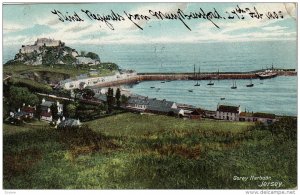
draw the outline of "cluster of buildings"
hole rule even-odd
[[[101,77],[90,77],[92,76],[86,74],[78,76],[72,79],[68,79],[60,81],[58,86],[67,90],[78,89],[82,89],[89,86],[89,87],[101,84],[113,82],[120,81],[124,80],[129,79],[136,76],[137,74],[136,72],[132,71],[117,71],[114,75]]]
[[[254,122],[258,121],[267,124],[272,124],[277,120],[275,114],[261,113],[257,113],[241,112],[240,106],[225,105],[218,105],[215,111],[208,110],[204,110],[196,109],[195,107],[186,105],[178,104],[178,103],[165,100],[159,100],[155,98],[151,98],[140,96],[134,96],[129,99],[126,108],[133,111],[144,113],[152,113],[163,114],[193,119],[208,118],[219,120],[234,121],[241,121]]]
[[[224,105],[218,105],[216,111],[198,109],[193,106],[184,104],[179,104],[175,102],[171,101],[164,100],[159,100],[155,98],[150,98],[142,96],[131,96],[123,107],[123,108],[133,112],[143,113],[164,114],[162,115],[176,116],[182,118],[197,119],[206,118],[217,119],[215,120],[236,121],[259,122],[266,124],[272,124],[277,120],[275,114],[242,112],[241,113],[240,106]],[[17,112],[11,112],[10,117],[18,121],[31,118],[38,117],[42,120],[49,122],[54,122],[51,110],[51,106],[54,105],[57,107],[58,120],[55,122],[58,128],[61,127],[80,126],[81,124],[79,120],[73,119],[66,119],[63,115],[63,105],[57,101],[47,101],[43,98],[40,107],[40,116],[36,116],[36,106],[32,106],[24,104],[22,108],[19,108]],[[106,100],[106,95],[101,93],[96,93],[95,98],[105,102]]]
[[[58,118],[55,122],[57,128],[73,127],[82,125],[81,124],[79,120],[80,119],[71,119],[73,118],[66,119],[63,115],[63,103],[62,105],[59,101],[53,102],[55,101],[47,101],[43,98],[41,103],[40,106],[40,112],[38,117],[37,114],[37,110],[36,106],[27,105],[23,104],[24,105],[20,108],[19,108],[17,112],[10,112],[10,116],[12,123],[17,123],[24,120],[28,119],[32,119],[35,117],[37,117],[44,121],[49,122],[49,123],[54,122],[51,110],[51,106],[54,105],[57,107],[57,112]]]

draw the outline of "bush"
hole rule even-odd
[[[269,126],[269,130],[274,134],[277,135],[281,135],[285,137],[287,139],[296,140],[297,138],[297,119],[292,117],[286,116],[288,117],[283,117],[281,118],[273,124]]]

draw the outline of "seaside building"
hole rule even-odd
[[[232,121],[237,121],[239,120],[240,106],[221,105],[219,105],[217,106],[216,115],[216,119]]]
[[[245,112],[241,112],[239,116],[239,121],[256,122],[260,122],[266,125],[274,123],[277,119],[275,114],[265,113],[256,112],[256,113]]]
[[[136,72],[132,72],[122,73],[118,72],[114,74],[114,75],[102,77],[88,77],[88,75],[81,75],[76,77],[72,79],[68,79],[60,81],[59,84],[60,87],[65,89],[68,90],[74,89],[78,89],[82,87],[82,83],[84,83],[84,86],[87,87],[96,86],[94,85],[100,84],[113,82],[120,81],[136,76],[137,74]]]
[[[127,103],[126,108],[130,109],[131,110],[135,110],[140,112],[144,112],[148,107],[150,103],[150,99],[148,97],[138,96],[133,96],[135,97],[130,97]]]
[[[158,114],[176,115],[180,116],[178,115],[184,116],[184,110],[177,107],[177,104],[174,102],[168,101],[164,99],[165,100],[159,100],[155,98],[150,98],[142,96],[133,96],[135,97],[130,97],[127,103],[126,108],[130,110],[141,112],[153,113]]]
[[[87,65],[91,66],[100,64],[100,61],[99,60],[95,60],[88,57],[76,57],[76,64],[79,65]]]
[[[208,118],[215,119],[216,117],[216,111],[206,110],[204,110],[204,114],[206,118]]]

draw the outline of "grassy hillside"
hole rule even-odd
[[[76,76],[83,74],[88,74],[90,69],[90,68],[97,69],[100,73],[96,76],[106,76],[114,74],[114,71],[119,67],[113,63],[100,63],[102,64],[93,67],[85,66],[76,67],[65,65],[60,65],[44,66],[46,65],[33,66],[21,64],[4,65],[3,68],[4,78],[7,74],[11,76],[10,81],[13,84],[27,87],[33,91],[45,92],[49,93],[53,90],[49,85],[49,83],[56,83],[62,80],[69,78],[73,78]]]
[[[254,129],[253,123],[233,123],[221,121],[203,120],[197,121],[185,120],[163,116],[154,116],[126,113],[85,123],[92,129],[87,128],[83,131],[78,130],[72,131],[58,131],[38,122],[20,127],[4,125],[4,189],[112,189],[154,189],[169,188],[176,189],[180,188],[197,189],[259,189],[260,181],[250,181],[246,182],[233,180],[233,176],[271,176],[270,182],[277,181],[284,182],[282,188],[292,188],[296,186],[296,142],[289,140],[285,140],[278,136],[272,135],[269,131]]]
[[[88,70],[91,68],[87,66],[83,66],[79,68],[74,67],[66,65],[57,65],[47,66],[41,65],[37,66],[33,66],[21,64],[16,64],[14,65],[7,65],[3,66],[3,72],[7,74],[11,74],[15,76],[26,73],[31,72],[47,72],[65,74],[69,76],[69,77],[73,77],[81,74],[88,73]],[[117,66],[113,63],[102,63],[99,65],[97,65],[97,68],[105,75],[109,72],[113,71],[108,68],[112,68],[111,67],[107,65],[113,65]],[[95,67],[90,67],[95,68],[96,66]]]

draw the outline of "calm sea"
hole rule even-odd
[[[269,67],[273,64],[275,68],[293,68],[297,69],[297,43],[293,41],[266,42],[254,42],[220,43],[182,44],[142,44],[134,45],[130,44],[126,45],[68,45],[80,51],[92,51],[99,54],[102,61],[109,62],[116,62],[121,68],[128,69],[133,69],[139,72],[192,72],[195,63],[197,71],[199,66],[202,71],[250,71]],[[189,104],[201,107],[207,109],[215,110],[218,103],[227,103],[241,106],[243,110],[258,112],[268,112],[285,115],[297,115],[297,77],[279,77],[272,79],[263,81],[257,80],[253,80],[254,88],[245,88],[250,81],[246,80],[237,80],[237,90],[231,90],[232,81],[228,80],[215,81],[215,85],[211,87],[207,86],[205,81],[201,81],[201,87],[195,87],[193,81],[174,81],[165,83],[155,82],[143,82],[132,87],[131,91],[137,94]],[[3,62],[13,58],[20,46],[8,46],[3,48]],[[187,92],[190,88],[194,92]],[[155,88],[161,88],[158,92]],[[220,98],[225,98],[225,100],[220,100]]]

